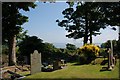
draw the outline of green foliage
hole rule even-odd
[[[2,39],[4,43],[6,41],[4,40],[9,40],[9,37],[13,36],[11,35],[16,35],[20,33],[18,32],[22,32],[23,28],[20,26],[22,25],[26,22],[28,22],[28,17],[23,15],[18,11],[21,10],[21,9],[25,11],[29,11],[31,7],[32,8],[35,8],[36,5],[32,2],[24,3],[26,2],[3,2],[2,5],[2,27],[3,35],[2,33],[3,38]]]
[[[0,57],[2,60],[1,64],[2,62],[2,66],[8,66],[8,61],[9,63],[8,56],[9,55],[3,54],[2,53],[2,58],[0,55]]]
[[[93,60],[99,55],[99,51],[100,51],[99,47],[96,46],[91,44],[87,44],[85,45],[80,48],[79,48],[78,52],[80,59],[80,64],[84,64],[89,63]]]
[[[120,16],[119,12],[120,14],[119,6],[120,8],[120,4],[115,2],[113,3],[106,3],[108,4],[104,3],[100,4],[102,13],[103,13],[105,17],[103,21],[104,22],[108,25],[113,26],[120,26],[120,21],[119,23]],[[113,29],[114,29],[114,28],[113,27]]]
[[[64,16],[64,20],[61,21],[57,20],[55,21],[59,23],[57,24],[62,27],[65,27],[65,31],[66,30],[70,33],[65,37],[77,39],[79,38],[83,38],[84,36],[84,43],[87,43],[89,35],[90,36],[100,34],[98,33],[100,29],[100,28],[104,28],[103,24],[98,21],[102,18],[102,16],[98,9],[99,8],[98,4],[92,3],[78,3],[77,7],[76,5],[76,10],[72,7],[73,3],[72,2],[72,6],[70,1],[69,3],[68,1],[68,3],[70,6],[69,8],[65,9],[62,13]],[[92,44],[92,39],[91,42]]]
[[[35,51],[33,50],[38,50],[38,52],[41,52],[43,47],[43,43],[41,42],[44,40],[37,38],[39,37],[33,36],[26,36],[18,45],[19,48],[18,49],[19,54],[18,57],[18,61],[24,61],[24,56],[28,56],[27,57],[29,61],[28,60],[28,64],[30,64],[30,54],[31,54]]]
[[[42,46],[42,40],[35,36],[30,36],[32,37],[26,36],[25,40],[24,38],[23,41],[22,40],[20,44],[19,42],[19,50],[22,55],[27,55],[27,56],[32,53],[35,51],[33,50],[38,50],[40,53]]]
[[[118,40],[117,45],[117,50],[120,51],[120,40]]]
[[[16,41],[16,37],[21,31],[22,33],[23,28],[20,26],[22,25],[26,22],[28,22],[28,17],[23,15],[19,12],[22,8],[23,11],[29,11],[31,7],[32,8],[35,8],[36,4],[35,6],[34,2],[26,2],[28,3],[24,2],[3,2],[2,5],[2,34],[3,32],[2,36],[2,40],[3,44],[7,44],[8,45],[9,53],[8,51],[9,55],[9,65],[13,65],[16,64],[16,58],[15,53],[16,55],[15,49],[16,51],[15,47],[16,49],[16,43],[15,39]]]
[[[52,53],[54,52],[55,48],[55,46],[51,43],[46,43],[48,42],[44,43],[44,45],[43,52]]]
[[[17,42],[18,45],[27,35],[25,34],[27,34],[27,30],[25,31],[23,31],[18,34],[17,34],[16,38]]]
[[[103,56],[104,58],[108,56],[106,55],[108,55],[106,50],[108,49],[106,48],[101,48],[100,51],[99,56]]]
[[[65,48],[63,53],[68,56],[67,57],[66,59],[70,62],[76,62],[78,58],[76,57],[78,57],[77,54],[77,47],[73,44],[67,43],[66,46],[66,48]]]
[[[42,57],[42,61],[45,62],[45,61],[50,62],[52,61],[53,58],[54,60],[55,54],[54,55],[55,51],[58,52],[55,50],[57,50],[53,44],[51,43],[49,43],[45,42],[47,43],[42,43],[43,45],[41,49]]]
[[[67,43],[66,45],[66,49],[71,50],[76,50],[76,46],[73,44]]]
[[[8,46],[6,45],[2,45],[2,54],[4,54],[8,55]]]
[[[72,2],[66,2],[69,4],[69,8],[66,8],[62,13],[64,17],[64,19],[60,21],[58,20],[55,21],[58,22],[58,26],[63,27],[64,27],[66,31],[68,31],[69,34],[66,35],[66,37],[71,38],[77,39],[82,38],[84,38],[84,44],[88,42],[89,39],[88,39],[90,36],[90,43],[92,43],[92,35],[96,36],[96,35],[100,34],[100,30],[101,28],[103,29],[107,27],[109,24],[113,30],[117,30],[113,27],[116,26],[120,26],[119,20],[120,16],[120,9],[119,11],[120,4],[118,3],[101,3],[89,2],[81,3],[83,2],[78,2],[76,8],[77,9],[73,8],[74,3]]]
[[[47,63],[51,62],[56,59],[67,59],[67,54],[64,53],[64,49],[63,52],[61,49],[57,48],[51,43],[46,43],[48,42],[43,43],[43,41],[37,37],[35,36],[33,36],[29,37],[31,36],[27,36],[17,45],[19,46],[20,58],[23,58],[23,56],[28,56],[29,59],[30,55],[30,54],[34,52],[34,50],[38,50],[42,55],[41,54],[42,58],[42,62],[49,62]]]
[[[113,40],[112,39],[113,49],[114,54],[118,52],[119,52],[119,46],[118,42],[119,41]],[[104,48],[111,48],[111,41],[109,40],[107,41],[106,42],[101,44],[101,47]]]

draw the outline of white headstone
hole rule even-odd
[[[36,49],[32,55],[31,53],[31,74],[32,74],[36,73],[41,72],[41,64],[42,66],[41,61],[41,53],[38,53],[38,51]]]

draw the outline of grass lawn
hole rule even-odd
[[[119,60],[118,60],[116,65],[112,71],[99,71],[103,68],[101,67],[107,67],[107,65],[102,66],[98,64],[94,65],[88,64],[90,65],[73,65],[76,63],[68,63],[67,67],[66,67],[63,69],[58,70],[51,72],[45,72],[35,73],[37,74],[27,76],[25,79],[35,79],[33,78],[38,79],[73,79],[84,78],[82,79],[86,78],[90,78],[88,79],[93,78],[98,78],[102,79],[101,78],[118,79],[119,77]]]

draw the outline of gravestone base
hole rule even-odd
[[[113,69],[111,65],[108,69],[109,71],[113,71],[111,70]]]
[[[114,65],[110,65],[112,66],[113,69],[114,67]]]

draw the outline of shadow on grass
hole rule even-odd
[[[43,69],[42,72],[53,72],[55,70],[51,69]]]
[[[102,70],[101,68],[100,72],[107,71],[112,71],[107,68],[109,67],[102,67]]]
[[[103,60],[100,65],[106,65],[104,64],[108,63],[108,60]]]
[[[49,70],[51,71],[45,70],[41,71],[44,72],[53,72],[55,70]],[[30,76],[32,74],[28,73],[30,74],[23,75],[26,76]]]
[[[24,76],[28,76],[32,74],[27,74]]]
[[[40,72],[52,72],[56,70],[54,70],[43,70]],[[23,75],[26,76],[30,76],[32,74],[28,73],[30,74]]]
[[[78,66],[83,64],[78,63],[75,63],[71,65],[74,66]]]

